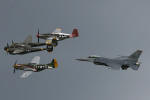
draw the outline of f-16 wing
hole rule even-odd
[[[121,66],[121,65],[113,63],[107,63],[109,69],[118,70],[120,70]]]
[[[97,65],[101,65],[105,66],[105,67],[110,69],[119,70],[120,69],[122,65],[121,65],[113,60],[111,59],[106,58],[102,57],[98,57],[100,58],[96,58],[93,63]]]

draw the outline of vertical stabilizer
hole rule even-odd
[[[73,29],[72,34],[70,34],[71,39],[72,38],[77,37],[79,36],[78,29]]]
[[[136,51],[129,56],[129,58],[138,60],[138,59],[140,56],[142,52],[142,50],[138,50]]]
[[[51,67],[53,68],[57,68],[58,67],[58,63],[55,57],[50,64]]]
[[[33,36],[29,35],[28,36],[24,41],[24,43],[32,43],[32,37]]]

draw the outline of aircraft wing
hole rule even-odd
[[[33,36],[29,35],[28,36],[24,41],[24,43],[32,43],[32,37]]]
[[[114,63],[107,63],[107,65],[108,65],[110,69],[116,70],[120,70],[121,66],[121,65]]]
[[[29,77],[32,73],[32,71],[26,71],[19,77],[21,78],[25,78]]]
[[[21,53],[25,51],[22,49],[17,49],[12,52],[16,54]]]
[[[47,40],[51,40],[57,37],[52,36],[50,37],[48,37]]]
[[[61,33],[62,31],[62,29],[61,28],[57,28],[52,32],[55,33]]]
[[[31,61],[31,63],[38,64],[40,63],[40,57],[39,56],[35,56]]]

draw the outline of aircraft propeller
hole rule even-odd
[[[8,55],[9,46],[8,42],[6,47],[4,47],[4,49],[7,53]]]
[[[12,39],[12,44],[14,44],[14,41]]]
[[[9,44],[7,42],[7,47],[9,47]]]
[[[39,42],[39,33],[40,35],[39,31],[39,27],[38,30],[37,36],[38,40],[38,44]]]
[[[16,69],[15,67],[17,63],[17,60],[16,60],[13,66],[14,68],[13,73],[15,73]]]

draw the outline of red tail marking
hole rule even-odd
[[[73,31],[71,35],[70,36],[71,38],[76,37],[78,37],[79,36],[78,29],[73,29]]]

